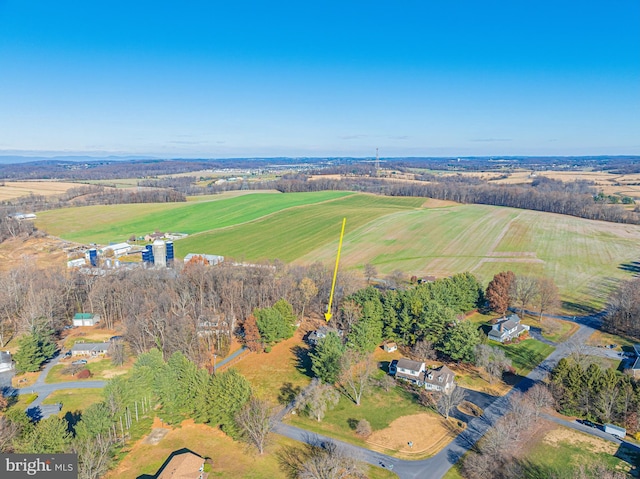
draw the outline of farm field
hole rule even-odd
[[[555,214],[484,205],[462,205],[419,198],[387,197],[341,192],[283,194],[257,193],[230,198],[171,204],[120,205],[64,209],[40,213],[36,226],[52,234],[87,243],[124,240],[134,233],[140,235],[157,229],[194,233],[175,244],[177,258],[191,252],[215,254],[246,261],[257,261],[271,259],[308,264],[319,261],[331,266],[335,259],[341,219],[348,218],[340,264],[344,268],[362,268],[365,263],[375,264],[381,276],[400,269],[406,277],[427,275],[444,276],[469,270],[485,284],[498,272],[509,269],[518,274],[551,276],[559,286],[565,310],[578,314],[603,308],[609,293],[619,281],[632,276],[625,268],[640,258],[640,226],[602,222]]]
[[[340,198],[352,194],[347,192],[322,192],[281,195],[259,193],[212,201],[173,203],[93,206],[56,210],[40,213],[36,225],[50,234],[74,241],[88,243],[92,242],[105,244],[127,240],[132,235],[144,235],[157,230],[187,233],[191,234],[236,225],[257,219],[285,209]]]
[[[32,194],[46,196],[61,194],[72,188],[76,188],[82,185],[77,183],[67,182],[45,181],[5,181],[0,188],[0,201],[26,196]]]

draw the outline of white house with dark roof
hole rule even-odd
[[[110,346],[110,342],[103,342],[101,343],[77,343],[73,345],[70,351],[72,356],[97,356],[106,354]]]
[[[640,344],[634,344],[633,347],[636,358],[631,368],[631,372],[634,378],[639,378],[640,376]]]
[[[389,371],[397,378],[405,380],[421,386],[424,384],[425,363],[402,358],[397,361],[397,364],[394,360],[394,369]]]
[[[323,326],[318,329],[310,333],[307,338],[307,342],[311,345],[316,345],[320,339],[325,338],[328,333],[332,332],[339,336],[339,337],[343,337],[344,332],[335,328],[327,327],[328,326]]]
[[[514,339],[524,333],[529,331],[530,327],[520,323],[520,318],[515,314],[513,314],[508,317],[501,320],[494,324],[488,334],[488,338],[501,343],[507,341]]]
[[[425,389],[433,391],[446,392],[455,384],[455,373],[446,366],[445,365],[432,369],[430,368],[425,370],[424,376],[424,381]]]

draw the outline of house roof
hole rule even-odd
[[[440,367],[435,369],[427,369],[425,372],[425,377],[424,381],[431,384],[441,384],[445,385],[454,381],[455,377],[455,373],[446,366],[444,365]],[[432,375],[433,379],[428,379],[430,374]],[[442,381],[439,379],[442,378]]]
[[[196,479],[200,477],[200,469],[204,463],[204,459],[191,452],[187,452],[174,455],[157,477],[157,479]]]
[[[110,343],[106,342],[101,343],[77,343],[72,346],[71,351],[76,351],[80,352],[85,351],[107,351]]]
[[[95,315],[92,313],[76,313],[73,319],[92,319]]]
[[[401,358],[403,359],[398,360],[397,367],[398,368],[406,369],[415,371],[419,371],[423,368],[424,364],[423,362],[408,360],[410,359]]]
[[[634,344],[633,346],[635,354],[640,357],[640,344]]]
[[[10,364],[12,363],[11,354],[8,352],[4,352],[0,351],[0,364]]]

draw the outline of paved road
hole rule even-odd
[[[536,383],[545,379],[560,359],[571,354],[572,348],[570,342],[555,344],[556,349],[503,397],[495,397],[473,391],[467,391],[467,399],[473,402],[478,401],[478,405],[484,409],[483,416],[470,420],[466,429],[436,455],[428,459],[416,461],[401,460],[319,435],[285,424],[279,423],[276,428],[276,432],[296,440],[308,443],[330,440],[338,444],[365,462],[376,466],[392,464],[394,472],[402,479],[440,479],[503,415],[507,411],[510,396],[516,392],[525,392]],[[600,326],[603,312],[592,316],[584,317],[554,316],[559,319],[574,321],[580,325],[578,329],[571,337],[571,342],[583,343],[595,332],[594,327]],[[559,424],[620,444],[620,441],[602,431],[589,428],[577,423],[546,415],[545,417]]]

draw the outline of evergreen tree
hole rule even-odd
[[[208,422],[215,424],[220,425],[223,431],[233,438],[237,438],[240,435],[235,422],[235,416],[251,397],[251,387],[247,379],[234,369],[231,369],[213,377],[211,385],[208,392]]]
[[[476,345],[480,343],[480,334],[474,323],[467,321],[458,321],[447,329],[441,342],[436,348],[454,360],[459,361],[474,362],[474,353]]]
[[[36,454],[50,454],[63,453],[69,448],[71,437],[68,431],[68,424],[66,420],[57,416],[52,416],[38,422],[21,440],[17,441],[17,445],[16,449],[23,453]]]
[[[309,354],[312,363],[311,368],[316,377],[329,384],[333,384],[337,381],[340,374],[341,366],[341,359],[345,350],[342,340],[335,332],[330,332],[324,337],[319,340],[313,352]]]
[[[253,314],[256,318],[258,329],[263,340],[267,344],[273,344],[281,340],[291,338],[295,331],[295,323],[296,319],[291,306],[287,301],[282,299],[277,302],[273,307],[269,308],[255,309]]]
[[[40,332],[39,331],[21,337],[18,342],[19,349],[14,356],[16,363],[16,368],[17,372],[34,372],[38,371],[43,362],[53,357],[56,351],[56,345],[51,341],[50,332],[46,331]]]

